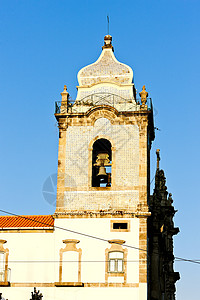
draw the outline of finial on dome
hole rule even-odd
[[[112,45],[112,36],[108,34],[108,36],[107,34],[104,38],[104,47],[103,45],[102,49],[106,49],[111,48],[114,52],[114,49]]]

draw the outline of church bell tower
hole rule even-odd
[[[78,74],[77,99],[73,102],[71,101],[65,85],[62,94],[62,101],[56,103],[56,111],[55,116],[58,122],[59,134],[57,193],[57,202],[54,216],[57,223],[66,220],[70,222],[71,228],[76,225],[76,229],[85,233],[97,236],[108,241],[99,245],[92,240],[85,249],[81,239],[79,244],[82,252],[82,261],[85,254],[91,252],[91,256],[97,260],[103,260],[105,264],[95,267],[97,275],[87,277],[84,264],[81,265],[81,274],[79,278],[86,288],[89,284],[98,285],[102,288],[112,287],[117,299],[121,299],[117,288],[126,288],[128,294],[131,290],[132,299],[147,299],[147,219],[150,214],[148,205],[150,180],[149,172],[150,166],[150,153],[151,143],[154,139],[153,109],[151,100],[144,86],[136,99],[136,90],[133,80],[133,72],[130,67],[118,61],[115,57],[111,36],[106,34],[101,54],[97,61],[81,69]],[[98,253],[98,257],[95,257],[94,252]]]

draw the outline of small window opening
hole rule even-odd
[[[128,223],[113,223],[113,229],[128,229]]]
[[[112,158],[111,143],[106,139],[99,139],[93,144],[92,163],[92,186],[95,187],[110,187],[111,185],[112,164]]]

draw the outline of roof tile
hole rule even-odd
[[[53,227],[54,225],[54,220],[52,216],[50,215],[30,215],[26,216],[22,215],[23,216],[0,216],[0,228],[9,228],[28,227],[26,228],[38,227],[42,228],[47,227]]]

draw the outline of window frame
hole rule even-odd
[[[118,239],[114,239],[108,241],[110,245],[110,248],[105,249],[105,283],[108,283],[109,281],[109,277],[123,277],[124,281],[123,280],[124,285],[127,281],[127,260],[128,250],[127,248],[123,248],[122,245],[126,242],[123,240]],[[119,252],[123,254],[123,262],[122,265],[123,271],[119,271],[118,265],[116,268],[116,264],[119,263],[120,260],[122,260],[121,258],[114,258],[115,262],[115,267],[114,265],[115,270],[110,270],[110,257],[112,260],[112,256],[111,258],[109,254],[113,252]]]
[[[70,251],[73,251],[78,253],[78,261],[77,259],[78,266],[77,273],[78,277],[78,281],[77,281],[73,283],[80,284],[82,287],[81,278],[81,264],[82,250],[81,248],[77,248],[77,244],[81,241],[74,239],[66,239],[62,241],[65,245],[65,248],[61,248],[59,252],[60,252],[60,256],[59,273],[59,282],[56,282],[55,285],[58,286],[62,286],[67,282],[63,282],[63,253]]]
[[[10,268],[8,268],[8,260],[9,250],[8,248],[4,248],[4,244],[8,242],[5,240],[0,239],[0,253],[3,254],[3,258],[2,263],[3,268],[1,268],[1,275],[3,279],[3,282],[1,279],[0,284],[0,286],[9,286],[10,284],[9,277],[10,279]]]
[[[124,273],[124,252],[122,251],[111,251],[109,252],[108,253],[108,272],[111,273]],[[110,254],[112,253],[121,253],[123,254],[123,258],[110,258]],[[115,271],[111,270],[110,262],[113,261],[114,261],[114,270]],[[119,270],[119,261],[123,262],[122,263],[122,271]]]

